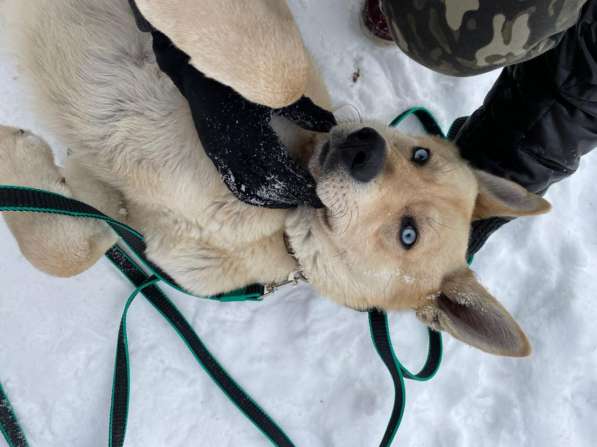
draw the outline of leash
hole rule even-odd
[[[20,426],[11,404],[0,382],[0,431],[10,447],[29,447],[23,431]]]
[[[273,445],[282,446],[289,446],[293,445],[285,433],[252,398],[225,370],[211,353],[178,309],[156,285],[157,280],[156,276],[150,276],[121,249],[116,248],[107,253],[110,259],[127,277],[137,288],[127,302],[119,330],[115,366],[110,423],[110,447],[122,446],[124,441],[129,402],[130,369],[126,328],[126,316],[131,303],[140,291],[149,302],[166,320],[170,324],[193,355],[197,362],[224,393],[251,422],[269,438]]]
[[[130,368],[127,329],[127,318],[129,309],[138,295],[142,294],[160,315],[166,320],[179,336],[201,367],[229,399],[269,440],[276,447],[294,447],[293,443],[283,430],[226,371],[208,349],[179,310],[157,285],[162,282],[180,291],[189,294],[168,275],[146,258],[144,238],[139,232],[82,202],[53,193],[32,188],[0,185],[0,211],[47,213],[100,220],[105,222],[120,236],[121,240],[140,262],[136,262],[121,245],[117,244],[106,253],[107,257],[136,288],[125,303],[118,334],[110,413],[109,447],[120,447],[124,445],[128,418],[130,395]],[[431,380],[438,371],[442,357],[442,343],[441,334],[429,329],[429,343],[426,363],[418,374],[413,374],[402,365],[396,355],[392,345],[387,314],[379,310],[369,310],[369,324],[373,345],[393,380],[395,396],[391,416],[379,447],[391,447],[401,423],[406,403],[404,379],[423,381]],[[10,447],[28,447],[28,442],[5,392],[0,385],[0,430]],[[256,284],[236,291],[204,298],[224,303],[243,301],[262,301],[263,297],[274,292],[280,285],[264,285]],[[410,115],[416,116],[429,134],[444,136],[433,116],[427,109],[418,107],[407,110],[389,124],[394,128]],[[297,283],[289,279],[288,283]]]

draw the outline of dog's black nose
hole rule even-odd
[[[350,134],[340,146],[342,164],[346,167],[351,176],[356,180],[362,182],[369,182],[379,175],[383,168],[386,155],[386,149],[385,140],[378,132],[371,128],[366,127]]]

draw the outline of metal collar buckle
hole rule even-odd
[[[263,296],[267,296],[272,294],[282,287],[289,285],[295,286],[299,284],[299,282],[304,282],[308,281],[302,271],[298,270],[290,273],[287,280],[282,282],[265,284],[264,288],[264,292]]]

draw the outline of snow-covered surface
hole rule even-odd
[[[495,358],[445,337],[445,365],[431,383],[407,383],[408,407],[396,444],[403,446],[592,446],[596,444],[597,398],[597,303],[595,299],[597,263],[596,156],[588,156],[574,178],[552,188],[548,196],[556,208],[548,216],[515,222],[494,236],[475,261],[475,271],[525,328],[534,346],[533,356],[523,360]],[[377,446],[392,406],[391,382],[370,343],[366,315],[338,307],[303,287],[276,295],[263,303],[217,305],[170,292],[191,322],[228,369],[282,425],[299,447]],[[4,224],[0,222],[0,379],[8,392],[34,447],[107,445],[109,399],[117,328],[124,301],[132,289],[105,260],[83,275],[69,280],[51,278],[35,270],[24,260]],[[410,105],[429,105],[445,126],[457,116],[470,113],[480,102],[497,74],[468,79],[456,79],[437,75],[411,62],[394,47],[376,47],[362,35],[358,18],[360,0],[293,0],[292,7],[338,105],[354,104],[363,116],[387,120]],[[260,446],[268,444],[258,431],[246,421],[207,378],[173,332],[141,298],[130,311],[129,326],[132,361],[132,397],[127,446]],[[25,127],[44,133],[32,117],[9,44],[0,32],[0,123]],[[393,333],[399,354],[407,365],[421,365],[426,349],[425,329],[410,314],[392,317]],[[353,83],[353,72],[360,71],[358,82]],[[0,0],[0,30],[4,19]]]

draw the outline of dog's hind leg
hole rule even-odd
[[[73,276],[90,268],[116,241],[117,237],[105,223],[88,219],[47,214],[38,214],[14,212],[5,212],[4,217],[19,246],[22,253],[36,268],[54,276],[65,277]],[[72,198],[73,192],[70,185],[54,162],[53,155],[48,145],[38,137],[28,132],[13,128],[0,126],[0,184],[5,184],[30,187],[51,191]],[[102,196],[102,189],[98,186],[93,194],[98,198]],[[103,198],[100,202],[109,202],[108,198]]]

